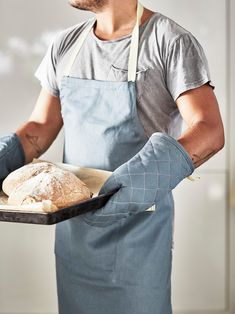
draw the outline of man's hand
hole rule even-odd
[[[25,161],[25,157],[22,145],[18,137],[15,133],[9,133],[0,137],[0,188],[2,183],[2,182],[7,175],[11,172],[20,167],[24,165]]]
[[[33,158],[37,158],[41,155],[48,149],[55,139],[63,125],[63,122],[61,114],[61,107],[59,98],[51,95],[44,89],[42,89],[37,101],[34,109],[29,119],[26,123],[16,130],[16,134],[17,134],[20,140],[24,150],[26,163],[32,162]]]
[[[176,103],[182,116],[188,127],[188,129],[182,134],[178,140],[189,154],[193,162],[195,167],[197,167],[204,163],[216,153],[224,147],[224,130],[217,101],[212,88],[207,84],[200,87],[190,90],[180,95],[176,101]]]
[[[105,183],[100,192],[100,194],[106,193],[120,188],[109,200],[105,206],[100,210],[85,214],[84,218],[92,223],[100,226],[104,226],[112,223],[118,220],[139,212],[143,212],[154,204],[159,204],[166,196],[170,191],[176,187],[178,183],[186,177],[192,174],[194,167],[192,161],[187,153],[181,145],[174,138],[162,133],[154,133],[140,151],[128,161],[116,169]]]

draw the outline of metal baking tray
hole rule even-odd
[[[82,202],[76,205],[74,205],[64,208],[57,210],[59,211],[49,213],[43,212],[35,212],[23,210],[18,211],[10,210],[1,210],[0,206],[0,221],[9,222],[26,223],[35,224],[50,225],[58,223],[77,216],[88,212],[94,210],[96,210],[104,206],[108,200],[117,190],[105,194],[94,197],[88,200]]]
[[[94,196],[90,199],[68,207],[59,209],[59,210],[54,212],[50,212],[36,211],[32,209],[10,208],[11,209],[6,208],[7,202],[7,196],[0,191],[0,221],[11,222],[37,224],[52,225],[77,216],[85,213],[91,211],[96,210],[104,206],[108,200],[117,190],[103,195],[98,195],[101,187],[111,174],[111,172],[103,170],[90,168],[85,168],[68,164],[62,163],[54,163],[63,169],[68,170],[72,172],[82,180],[88,187]],[[34,159],[33,163],[36,162],[47,161],[41,159]]]

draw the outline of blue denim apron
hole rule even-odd
[[[171,314],[171,279],[173,208],[172,194],[170,192],[156,207],[156,211],[147,211],[122,219],[118,216],[112,215],[112,224],[107,225],[100,221],[98,214],[93,220],[91,215],[85,214],[57,224],[55,246],[58,302],[60,314]],[[69,64],[62,79],[60,88],[61,110],[64,123],[65,140],[63,162],[79,166],[103,169],[112,171],[135,155],[144,145],[148,139],[139,120],[136,105],[136,87],[135,83],[138,54],[139,32],[139,23],[143,10],[142,4],[138,4],[137,13],[137,21],[132,36],[128,68],[128,82],[119,82],[88,80],[70,76],[70,71],[86,37],[91,30],[95,21],[88,25],[80,36]]]

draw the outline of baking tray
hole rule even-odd
[[[101,187],[107,179],[111,174],[111,172],[98,169],[85,168],[63,163],[53,163],[64,169],[68,170],[72,172],[82,180],[88,187],[94,196],[90,199],[68,207],[62,208],[55,212],[48,212],[38,211],[27,209],[21,209],[20,206],[14,209],[6,209],[7,200],[7,196],[2,192],[0,192],[0,221],[9,222],[24,223],[37,224],[50,225],[58,223],[63,221],[91,211],[96,210],[104,206],[108,200],[117,190],[115,190],[109,193],[101,195],[98,195]],[[34,159],[33,162],[39,162],[46,161],[48,160]]]
[[[114,191],[109,193],[98,196],[82,202],[76,205],[74,205],[64,208],[57,210],[59,211],[49,213],[43,212],[35,212],[23,210],[22,211],[6,210],[0,210],[0,221],[22,223],[37,224],[50,225],[58,223],[77,216],[91,211],[96,210],[104,206],[108,200],[116,191]]]

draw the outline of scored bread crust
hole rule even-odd
[[[73,205],[87,199],[91,198],[91,194],[86,184],[79,179],[76,175],[69,171],[60,168],[52,164],[39,162],[41,163],[35,163],[24,166],[13,172],[7,182],[4,186],[5,190],[9,193],[8,204],[13,205],[20,205],[41,202],[44,200],[51,200],[53,204],[60,208]]]

